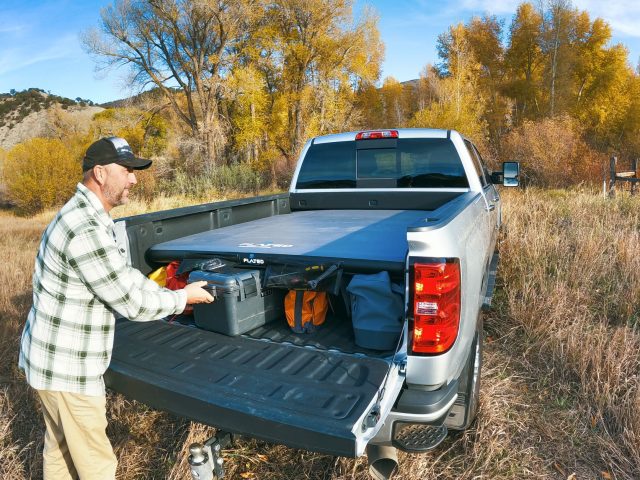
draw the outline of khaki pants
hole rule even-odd
[[[46,429],[43,456],[44,480],[76,480],[114,480],[117,462],[106,433],[107,422],[106,417],[105,396],[90,396],[65,392],[37,390],[42,403]]]

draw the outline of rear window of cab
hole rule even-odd
[[[364,188],[469,188],[468,181],[460,158],[451,140],[438,138],[400,139],[394,138],[312,144],[307,151],[297,178],[296,189],[341,189]]]

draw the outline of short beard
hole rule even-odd
[[[128,202],[128,198],[124,197],[124,188],[119,192],[113,189],[111,185],[105,184],[102,190],[103,195],[110,205],[114,207],[122,205]]]

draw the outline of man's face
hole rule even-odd
[[[129,189],[138,182],[137,181],[133,169],[117,164],[113,163],[103,167],[106,172],[106,179],[102,187],[102,192],[105,199],[112,207],[118,206],[128,202]]]

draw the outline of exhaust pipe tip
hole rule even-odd
[[[372,478],[376,480],[389,480],[396,472],[398,468],[397,448],[390,446],[367,445],[367,454],[369,466],[369,473]]]

